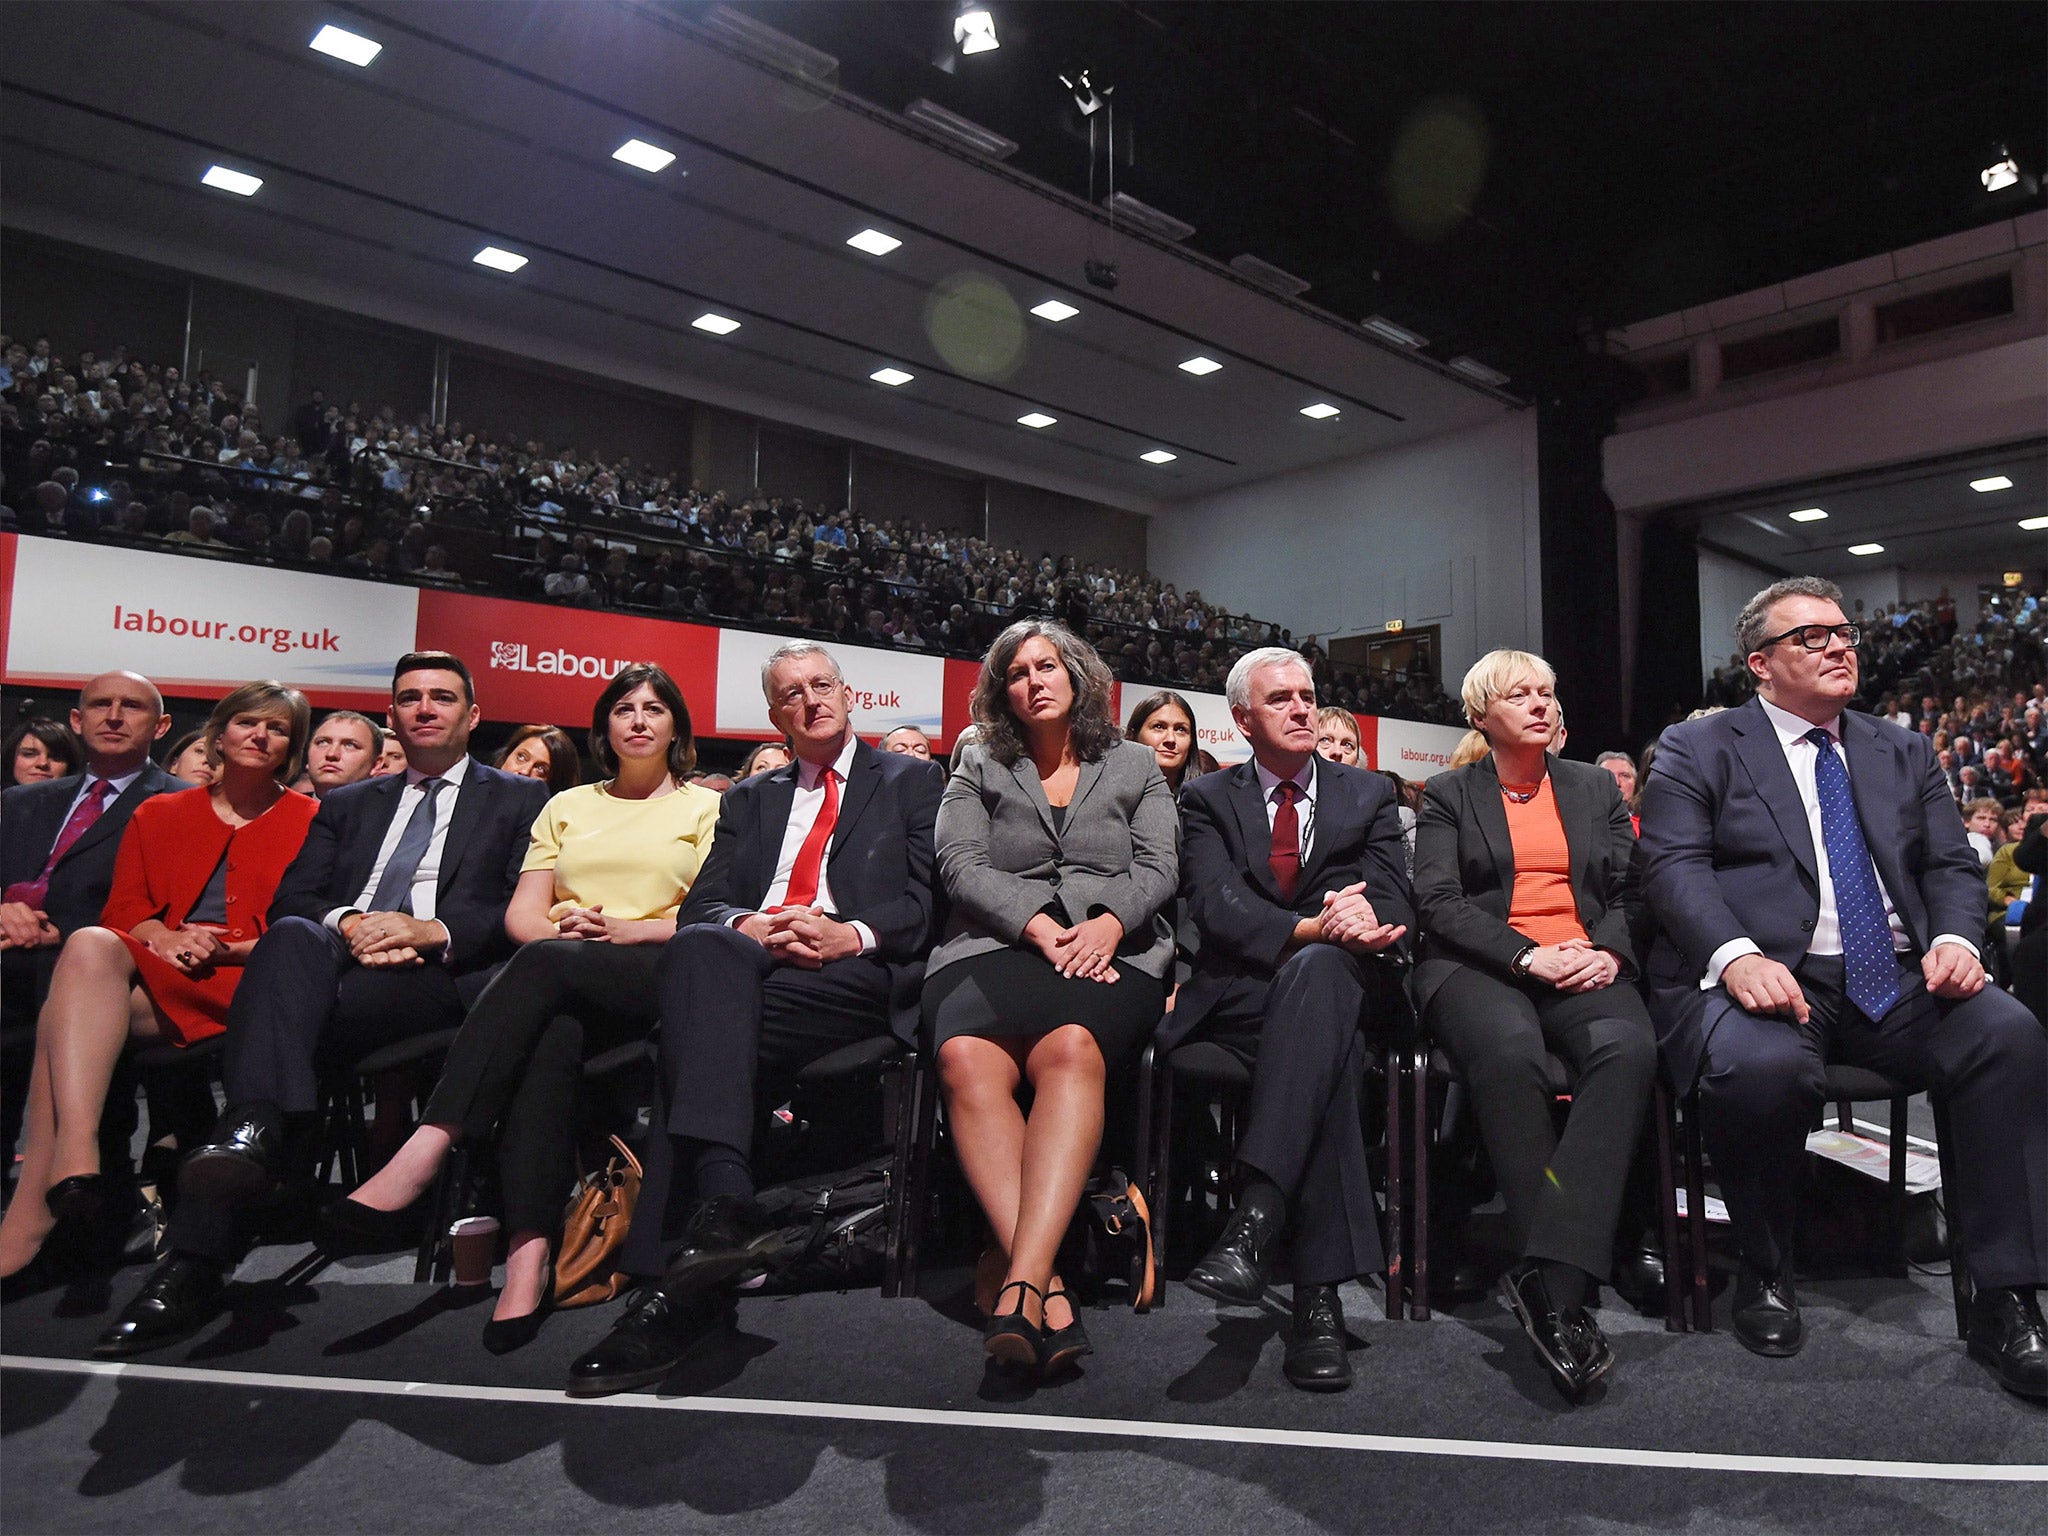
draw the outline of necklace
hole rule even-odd
[[[1542,788],[1542,782],[1539,778],[1537,783],[1526,788],[1512,787],[1503,782],[1501,786],[1503,796],[1517,804],[1528,804],[1535,798]]]

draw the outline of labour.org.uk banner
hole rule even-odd
[[[220,696],[247,679],[274,678],[301,688],[319,705],[376,707],[388,701],[391,672],[396,660],[415,645],[418,589],[49,539],[10,537],[14,550],[5,670],[10,684],[69,685],[106,671],[126,668],[152,678],[168,694],[198,697]]]
[[[944,735],[945,665],[942,658],[833,643],[829,648],[853,694],[853,723],[858,734],[873,739],[899,726],[916,726],[937,742]],[[774,736],[760,675],[767,658],[787,637],[729,629],[718,631],[716,732],[721,735]]]

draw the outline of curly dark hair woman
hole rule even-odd
[[[1008,768],[1026,752],[1024,733],[1009,703],[1009,672],[1019,649],[1032,637],[1042,637],[1055,649],[1067,671],[1074,693],[1069,726],[1073,752],[1081,761],[1099,761],[1124,737],[1110,710],[1116,681],[1093,647],[1062,624],[1047,619],[1033,618],[1013,623],[999,635],[989,649],[971,699],[972,716],[979,729],[978,742],[988,757]]]

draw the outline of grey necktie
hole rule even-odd
[[[432,840],[436,820],[435,795],[446,786],[446,781],[429,777],[420,782],[421,797],[371,897],[368,910],[412,913],[412,885]]]

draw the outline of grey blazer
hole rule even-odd
[[[949,782],[939,809],[936,832],[938,869],[950,907],[944,938],[928,960],[927,977],[969,956],[1018,945],[1031,918],[1050,907],[1069,926],[1105,911],[1117,917],[1125,929],[1117,957],[1143,973],[1164,978],[1176,950],[1169,914],[1177,888],[1179,818],[1174,799],[1148,746],[1122,740],[1098,762],[1083,762],[1062,829],[1055,831],[1051,808],[1029,756],[1006,768],[972,745]]]

